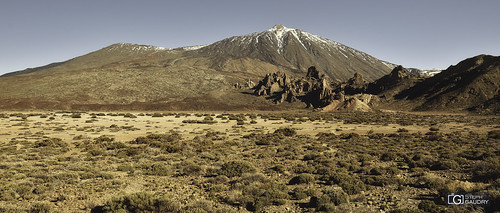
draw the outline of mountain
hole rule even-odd
[[[30,68],[20,71],[13,72],[2,75],[2,77],[13,76],[32,73],[35,72],[51,72],[62,71],[81,70],[101,67],[107,65],[109,65],[123,61],[129,61],[140,58],[156,56],[159,56],[159,53],[164,52],[169,49],[147,45],[142,45],[123,43],[117,43],[119,44],[114,44],[91,53],[62,62],[57,62],[45,66],[34,68]]]
[[[393,98],[393,96],[410,87],[422,79],[422,75],[415,75],[415,72],[418,72],[417,69],[411,68],[405,68],[400,65],[393,69],[390,73],[380,78],[375,81],[368,84],[365,92],[370,94],[374,94],[383,96],[387,98]]]
[[[297,29],[288,28],[281,25],[277,25],[263,32],[231,37],[191,52],[187,55],[198,57],[207,57],[211,59],[210,67],[219,70],[237,70],[242,61],[249,60],[255,60],[272,64],[292,71],[300,76],[304,74],[308,67],[314,66],[322,70],[330,77],[336,80],[343,81],[347,79],[357,72],[363,75],[368,80],[372,81],[377,79],[390,71],[395,65],[377,59],[365,53],[341,44],[301,30]],[[267,74],[274,70],[266,70]]]
[[[498,103],[498,98],[500,91],[500,56],[480,55],[462,61],[433,76],[422,81],[396,95],[396,98],[400,100],[408,100],[413,102],[416,110],[449,110],[478,109],[491,108],[492,103]]]
[[[315,65],[325,71],[327,75],[337,80],[344,80],[356,72],[362,73],[368,80],[373,80],[389,72],[393,65],[333,41],[299,30],[277,25],[267,31],[229,38],[207,45],[170,49],[151,46],[121,43],[112,45],[73,59],[44,66],[6,74],[0,77],[0,108],[9,109],[120,109],[209,110],[244,109],[278,109],[296,106],[292,104],[276,106],[258,97],[246,94],[245,90],[234,88],[235,84],[258,80],[268,73],[275,72],[287,73],[292,76],[303,75],[309,66]]]

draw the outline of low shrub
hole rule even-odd
[[[163,117],[163,114],[161,113],[154,113],[150,116],[153,117]]]
[[[28,213],[51,213],[52,211],[52,207],[54,206],[48,202],[34,202],[29,209]]]
[[[228,177],[231,177],[240,176],[245,173],[248,173],[255,172],[255,168],[251,163],[244,161],[229,161],[231,162],[224,163],[221,167],[220,172],[219,170],[220,175],[224,175]]]
[[[315,181],[315,177],[313,175],[305,173],[301,174],[299,174],[299,175],[292,178],[289,182],[290,185],[305,184],[313,183]]]
[[[274,131],[274,134],[277,135],[281,136],[290,137],[295,136],[297,134],[295,129],[294,128],[290,128],[286,127],[284,128],[280,128]]]
[[[42,140],[44,141],[39,141],[35,143],[34,147],[36,148],[43,147],[62,148],[64,148],[68,147],[68,144],[61,139],[59,138],[50,138],[46,139]]]
[[[151,193],[147,192],[138,192],[140,193],[129,194],[114,198],[110,200],[103,206],[99,206],[92,209],[92,212],[179,212],[181,209],[180,203],[173,201],[168,198],[164,196],[155,196]]]
[[[488,182],[493,181],[499,178],[500,176],[500,158],[496,157],[490,157],[473,165],[472,168],[472,179],[475,181]]]
[[[443,210],[440,206],[436,205],[433,201],[428,200],[424,200],[419,203],[418,208],[424,211],[424,212],[431,213],[439,213],[443,212]]]
[[[247,210],[257,212],[261,212],[265,206],[277,205],[276,206],[285,204],[289,196],[286,192],[286,186],[278,184],[275,182],[259,183],[261,182],[255,182],[243,188],[241,201],[245,206]]]
[[[185,145],[181,140],[182,138],[180,134],[175,133],[171,134],[152,134],[148,135],[145,137],[139,137],[129,143],[136,144],[146,144],[151,147],[158,148],[170,153],[174,153],[182,151],[185,147]]]
[[[144,172],[148,175],[162,176],[166,176],[171,175],[171,169],[166,165],[162,163],[156,163],[151,165],[146,168],[146,172]]]
[[[307,189],[300,187],[296,187],[298,188],[294,188],[289,194],[293,197],[292,198],[296,200],[301,200],[306,198],[310,196],[314,193],[314,190],[312,189]]]
[[[331,189],[323,190],[323,194],[320,196],[312,196],[309,203],[309,206],[318,210],[323,211],[329,209],[330,204],[331,205],[338,205],[349,202],[348,197],[348,195],[340,188],[333,188],[335,189]]]
[[[425,213],[425,212],[419,209],[409,208],[404,208],[400,209],[395,209],[390,211],[390,213]]]
[[[332,185],[336,184],[340,186],[346,193],[351,195],[360,193],[361,191],[365,191],[367,188],[365,184],[358,178],[353,175],[350,175],[346,172],[337,172],[323,178],[325,180],[325,184]]]
[[[389,152],[385,152],[381,155],[380,159],[383,161],[394,161],[397,157],[397,155],[393,152],[387,151]]]
[[[134,171],[134,167],[132,165],[128,165],[127,164],[123,165],[119,165],[117,168],[117,171],[119,171],[131,173]]]
[[[488,134],[488,138],[496,139],[500,139],[500,130],[491,130],[493,131],[489,131]]]
[[[203,172],[203,168],[201,166],[190,161],[186,161],[188,162],[184,162],[179,165],[180,169],[179,168],[180,175],[188,175],[195,176],[199,175]]]
[[[440,160],[435,162],[430,168],[432,170],[445,170],[456,169],[460,166],[459,165],[456,161],[450,159],[448,160]]]
[[[375,176],[371,176],[365,176],[362,178],[364,183],[369,185],[376,186],[385,186],[394,184],[398,184],[402,181],[400,179],[396,177],[380,176],[381,175]]]
[[[432,131],[439,131],[439,128],[435,127],[430,127],[429,130]]]

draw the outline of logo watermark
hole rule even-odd
[[[487,195],[467,194],[455,194],[453,193],[447,196],[447,201],[449,205],[488,205],[490,201],[488,196]]]

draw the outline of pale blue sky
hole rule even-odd
[[[324,0],[299,1],[295,0],[256,0],[252,1],[232,0],[182,0],[174,1],[120,0],[1,0],[0,7],[0,75],[4,73],[66,60],[94,51],[114,43],[122,42],[153,45],[170,48],[193,45],[209,44],[231,36],[263,31],[279,23],[291,28],[297,28],[344,44],[372,55],[377,58],[408,67],[428,68],[445,68],[466,58],[481,54],[500,55],[500,0],[420,0],[416,1],[404,0],[354,0],[346,1]]]

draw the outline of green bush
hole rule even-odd
[[[255,172],[255,168],[251,163],[244,161],[229,161],[231,162],[224,163],[221,167],[220,171],[220,175],[224,175],[228,177],[231,177],[240,176],[244,173],[248,173]]]
[[[178,212],[181,210],[180,203],[172,201],[166,197],[159,197],[155,196],[151,193],[147,192],[140,192],[138,193],[126,195],[120,197],[116,197],[110,200],[103,206],[96,207],[91,211],[96,212],[132,212],[136,213],[143,212]]]

